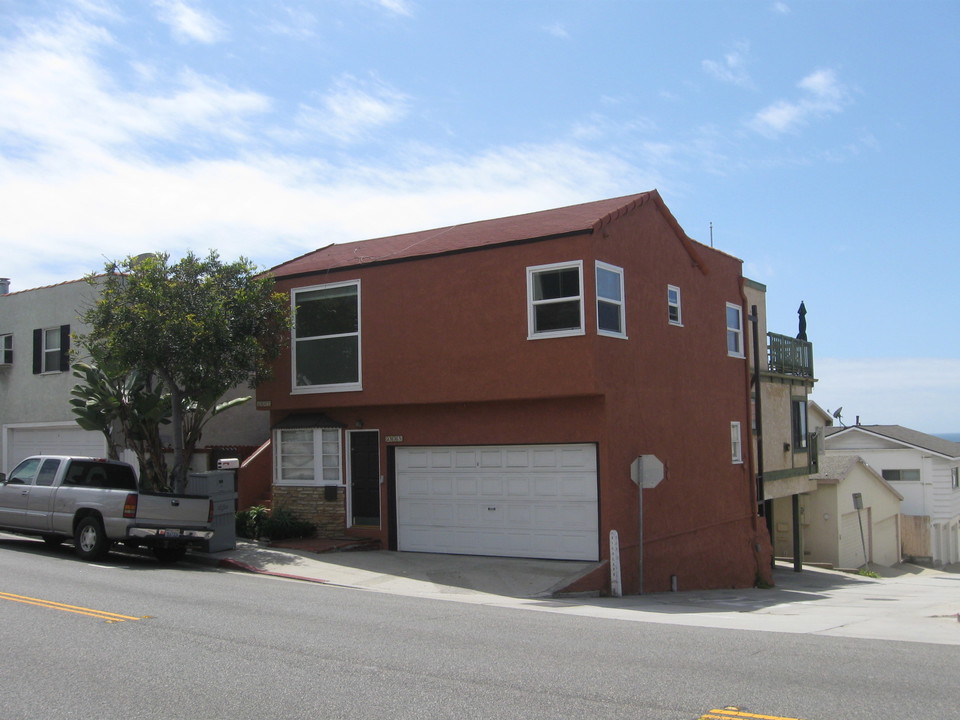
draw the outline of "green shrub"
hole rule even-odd
[[[263,506],[255,506],[243,511],[236,512],[236,536],[251,539],[258,540],[262,532],[262,526],[265,518],[269,517],[269,509]]]
[[[298,519],[290,512],[282,508],[275,508],[265,517],[260,525],[260,534],[272,540],[312,537],[316,531],[316,526],[312,523]]]

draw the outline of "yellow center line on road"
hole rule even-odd
[[[148,619],[150,616],[139,617],[123,615],[115,613],[61,603],[37,598],[33,598],[0,591],[0,599],[52,609],[98,618],[110,623],[134,620]]]
[[[706,714],[700,717],[698,720],[724,720],[730,718],[745,718],[755,720],[802,720],[798,718],[792,718],[777,716],[773,716],[743,712],[736,708],[729,707],[729,708],[711,710]]]

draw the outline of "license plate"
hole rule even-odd
[[[175,538],[179,537],[180,533],[179,529],[167,529],[164,531],[164,535],[169,538]]]

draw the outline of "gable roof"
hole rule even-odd
[[[825,428],[826,437],[830,438],[856,431],[891,440],[906,446],[931,452],[949,459],[960,459],[960,443],[954,442],[896,425],[855,425],[841,428]]]
[[[820,482],[839,483],[846,479],[857,466],[863,467],[875,481],[900,500],[904,497],[887,481],[859,456],[855,455],[832,456],[824,455],[818,459],[819,473],[810,477]]]
[[[706,268],[697,249],[697,243],[687,236],[663,202],[658,192],[654,190],[647,192],[554,209],[495,219],[474,222],[355,242],[328,245],[276,266],[267,272],[277,277],[288,277],[337,269],[468,251],[489,247],[593,233],[620,217],[645,204],[653,204],[673,229],[694,263],[706,274]]]

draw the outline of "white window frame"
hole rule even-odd
[[[680,288],[674,285],[667,284],[667,291],[668,321],[670,325],[679,326],[683,326],[682,317],[682,301]],[[676,296],[674,301],[672,294]],[[675,319],[673,316],[675,310]]]
[[[955,466],[951,468],[951,489],[955,490],[960,489],[960,467]]]
[[[730,424],[731,458],[733,464],[743,464],[743,448],[741,428],[741,423],[738,421],[733,421]]]
[[[597,317],[597,333],[599,335],[627,339],[626,331],[624,276],[623,268],[598,261],[597,260],[595,270]],[[618,331],[600,328],[600,309],[601,303],[616,306],[618,310],[620,327]],[[612,273],[617,276],[619,288],[619,298],[602,297],[600,293],[600,275],[601,271]]]
[[[274,485],[286,486],[317,487],[344,485],[343,461],[343,432],[336,428],[279,428],[274,431]],[[311,469],[310,477],[284,477],[284,433],[297,433],[310,434],[310,452],[312,461],[311,465],[303,465],[301,469]],[[335,442],[336,453],[330,452]]]
[[[528,339],[540,339],[585,335],[584,306],[584,291],[583,264],[582,260],[558,263],[527,267],[527,274]],[[577,269],[579,281],[578,295],[538,301],[534,299],[535,278],[538,274],[568,269]],[[548,331],[536,332],[535,312],[537,307],[555,303],[577,301],[579,305],[579,327]]]
[[[357,322],[357,331],[336,335],[301,338],[297,338],[295,326],[291,331],[291,394],[346,392],[362,391],[362,336],[361,287],[360,279],[346,281],[290,289],[292,317],[296,320],[297,296],[302,293],[352,286],[356,286]],[[344,337],[356,337],[357,345],[357,381],[353,382],[313,385],[299,385],[297,379],[297,343],[320,339],[334,339]]]
[[[733,303],[726,303],[725,313],[726,339],[727,353],[729,357],[745,358],[744,345],[743,310],[741,306]],[[734,327],[730,325],[729,314],[730,311],[735,311],[737,319],[738,326]],[[735,339],[736,349],[731,349],[731,339]]]
[[[62,351],[61,336],[62,331],[60,326],[43,328],[41,332],[41,373],[48,373],[61,372],[61,355]],[[54,338],[55,345],[48,343],[48,336]]]
[[[8,333],[6,334],[0,334],[0,365],[4,366],[13,364],[13,333]]]

